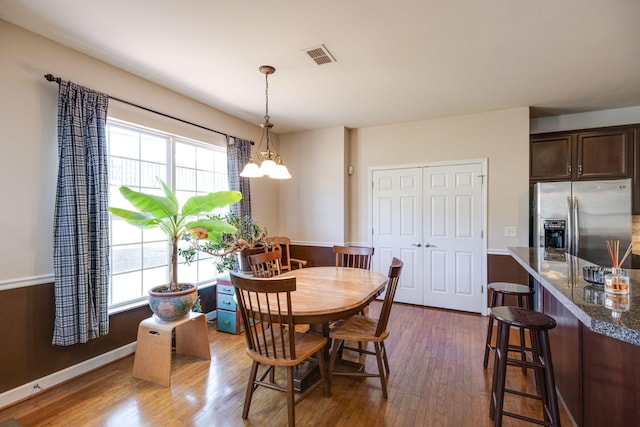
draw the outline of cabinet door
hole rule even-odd
[[[577,134],[576,138],[577,150],[577,167],[575,179],[584,180],[631,177],[632,137],[632,131],[626,130],[617,130],[613,131],[601,131]]]
[[[556,180],[570,180],[572,176],[571,156],[572,148],[572,135],[565,135],[553,137],[532,138],[530,144],[530,181]]]
[[[556,388],[570,414],[578,426],[583,425],[582,412],[583,414],[581,366],[582,349],[580,335],[582,327],[578,319],[546,289],[539,287],[543,292],[543,299],[542,312],[551,316],[556,320],[557,326],[549,331],[549,337]]]

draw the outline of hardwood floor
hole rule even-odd
[[[383,400],[378,379],[358,379],[334,376],[330,398],[317,391],[296,407],[297,426],[492,426],[488,415],[493,358],[487,371],[482,368],[487,318],[476,315],[397,304],[393,308],[390,321],[391,334],[387,342],[391,370],[388,401]],[[211,362],[188,357],[174,356],[172,364],[172,386],[166,388],[132,377],[133,355],[122,359],[0,411],[0,421],[13,417],[25,427],[41,426],[283,426],[288,421],[284,393],[260,388],[254,395],[248,421],[240,419],[251,362],[245,354],[244,336],[217,332],[213,323],[208,329],[212,356]],[[540,405],[527,399],[508,396],[504,409],[537,417],[541,414]],[[524,376],[517,368],[509,368],[509,388],[533,387],[531,374]],[[531,425],[505,416],[504,426]],[[564,426],[572,425],[565,411],[561,406],[561,419]],[[382,304],[375,302],[371,308],[371,315],[375,315]],[[375,369],[375,359],[370,357],[366,368]]]

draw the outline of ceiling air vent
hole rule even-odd
[[[328,64],[333,62],[337,62],[334,56],[330,53],[326,47],[323,44],[321,45],[305,49],[304,50],[309,57],[318,65]]]

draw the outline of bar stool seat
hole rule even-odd
[[[491,399],[490,418],[495,421],[495,426],[502,426],[502,416],[507,416],[543,425],[554,426],[560,426],[559,412],[548,334],[548,330],[555,328],[556,322],[552,317],[540,312],[516,307],[500,306],[492,309],[490,316],[498,322],[498,326]],[[505,392],[542,401],[543,420],[504,411],[504,398]],[[536,394],[505,388],[507,369],[508,365],[534,369],[536,389]],[[528,330],[531,337],[531,347],[523,349],[531,352],[532,360],[521,360],[508,357],[509,347],[509,331],[512,326]]]
[[[488,289],[492,290],[492,295],[490,304],[490,308],[504,305],[504,301],[505,295],[512,295],[517,297],[517,307],[533,309],[532,299],[533,297],[533,292],[528,286],[520,284],[505,282],[494,282],[488,285]],[[493,324],[493,318],[490,316],[488,325],[485,350],[484,354],[483,367],[486,369],[488,365],[488,360],[490,351],[495,357],[495,348],[492,344]],[[520,347],[524,347],[525,340],[524,335],[524,330],[520,328]],[[521,350],[521,359],[525,360],[526,356],[525,352]],[[526,373],[526,368],[523,368],[523,373]]]

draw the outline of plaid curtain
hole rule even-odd
[[[249,141],[230,136],[227,136],[227,160],[229,188],[231,190],[240,191],[243,197],[240,202],[231,205],[231,211],[240,218],[247,216],[251,218],[251,205],[250,182],[249,178],[239,177],[244,165],[251,159],[251,147],[253,143]]]
[[[108,233],[108,159],[105,130],[109,95],[99,93],[67,81],[59,83],[58,128],[59,162],[54,227],[55,322],[52,344],[64,346],[82,343],[108,333],[109,240]]]

